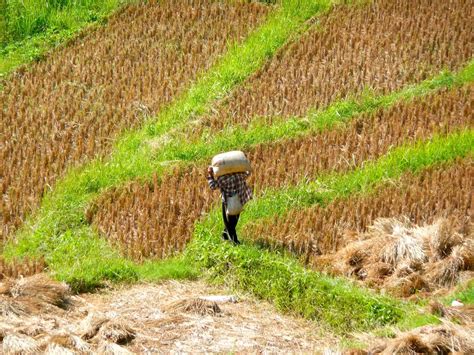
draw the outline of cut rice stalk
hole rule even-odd
[[[21,334],[10,334],[4,337],[2,347],[3,353],[8,355],[11,354],[35,354],[40,353],[40,348],[38,342],[32,338]]]
[[[99,347],[97,352],[101,355],[129,355],[134,354],[122,346],[109,342],[102,342]]]
[[[53,305],[62,308],[66,308],[69,301],[69,288],[65,283],[61,283],[52,280],[47,276],[43,274],[38,274],[33,276],[19,279],[10,289],[10,293],[14,298],[22,297],[35,299],[47,305]]]
[[[165,307],[165,312],[172,312],[193,313],[201,315],[215,315],[222,312],[217,303],[196,298],[194,299],[188,299],[176,301],[170,304]]]
[[[106,323],[99,329],[98,336],[103,339],[114,343],[123,345],[128,343],[134,339],[136,335],[136,331],[128,325],[125,321],[121,320],[112,320]]]

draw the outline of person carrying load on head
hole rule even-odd
[[[221,237],[225,240],[229,240],[238,245],[240,242],[237,237],[236,228],[240,214],[244,206],[252,197],[252,189],[247,185],[246,180],[250,175],[251,169],[249,162],[242,151],[234,151],[230,152],[224,153],[215,156],[207,170],[208,176],[207,178],[209,186],[213,191],[218,188],[221,190],[222,202],[222,214],[225,227]]]

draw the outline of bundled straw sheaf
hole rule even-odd
[[[370,159],[376,159],[393,147],[409,140],[429,138],[435,132],[451,132],[470,123],[472,114],[473,87],[469,87],[435,94],[428,100],[400,104],[372,115],[365,115],[355,120],[348,127],[303,138],[256,146],[247,152],[255,169],[250,181],[257,195],[267,187],[280,187],[314,177],[321,173],[329,171],[345,171]],[[194,222],[210,209],[217,198],[206,186],[205,175],[206,165],[170,172],[160,179],[155,175],[150,182],[136,181],[105,193],[89,208],[88,217],[109,240],[119,245],[125,254],[137,260],[149,257],[165,257],[183,249],[191,237]],[[267,231],[274,223],[250,227],[245,234],[269,236],[276,240],[290,240],[302,252],[312,249],[314,244],[310,242],[312,234],[306,233],[306,229],[318,231],[320,220],[307,217],[302,214],[277,223],[275,230]],[[323,227],[336,230],[345,227],[337,225],[346,221],[334,213]],[[368,206],[355,211],[361,220],[365,220],[368,210]],[[466,196],[454,190],[449,193],[461,196],[460,201],[464,201]]]
[[[4,279],[0,284],[0,311],[3,316],[18,316],[26,314],[35,314],[50,310],[56,310],[59,308],[67,308],[70,302],[69,297],[70,292],[69,288],[66,284],[57,282],[52,280],[43,274],[38,274],[33,276],[17,279],[18,280]]]
[[[37,205],[40,198],[68,168],[109,151],[115,136],[122,131],[141,125],[147,117],[155,113],[181,92],[202,72],[214,63],[232,41],[239,41],[265,17],[270,7],[254,2],[219,2],[208,0],[168,0],[156,2],[141,2],[131,5],[111,19],[104,28],[91,32],[26,70],[16,72],[0,92],[0,241],[10,235]]]
[[[90,313],[83,321],[81,325],[82,331],[81,338],[88,341],[93,340],[111,342],[118,344],[124,344],[128,343],[134,339],[136,335],[136,331],[128,325],[126,321],[119,319],[110,319],[99,313]]]
[[[422,80],[446,68],[454,70],[473,57],[474,34],[471,30],[471,14],[472,2],[468,0],[440,1],[419,0],[407,1],[376,0],[365,6],[337,6],[332,12],[325,16],[306,34],[273,59],[270,64],[258,72],[228,98],[223,101],[221,107],[205,120],[204,127],[210,126],[217,130],[228,124],[246,124],[257,116],[281,116],[304,115],[310,107],[322,108],[339,99],[363,92],[367,87],[386,94],[398,89],[404,85]]]
[[[373,354],[449,354],[455,353],[466,354],[470,354],[474,352],[474,331],[472,327],[464,327],[448,322],[438,326],[425,326],[406,333],[401,333],[394,339],[386,341],[373,347],[368,353]]]
[[[470,272],[474,270],[466,261],[474,251],[474,244],[472,238],[472,223],[467,235],[460,234],[453,226],[453,220],[439,219],[432,224],[419,227],[413,224],[406,219],[381,218],[376,220],[366,233],[361,233],[359,237],[362,241],[351,242],[346,246],[331,256],[332,262],[330,268],[332,272],[354,277],[367,283],[372,286],[376,286],[399,296],[409,296],[420,291],[431,291],[441,288],[450,288],[458,283],[461,271]],[[438,259],[438,255],[446,251],[442,249],[433,250],[432,243],[439,239],[441,234],[445,234],[441,238],[448,239],[452,236],[452,243],[456,243],[450,253],[444,255],[442,259]],[[327,259],[324,265],[328,268]]]
[[[173,302],[165,307],[164,311],[171,313],[194,313],[202,316],[207,315],[215,315],[221,313],[221,310],[217,303],[213,301],[204,300],[199,298],[194,298],[192,299],[188,299],[180,300]]]

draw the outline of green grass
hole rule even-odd
[[[466,285],[460,287],[451,295],[447,297],[442,301],[447,304],[451,304],[451,302],[455,299],[456,299],[465,304],[473,305],[474,303],[474,279],[469,281]]]
[[[109,15],[123,5],[133,1],[125,0],[56,0],[52,1],[36,0],[0,0],[0,10],[3,14],[0,24],[0,77],[10,72],[20,65],[39,59],[49,50],[75,37],[79,31],[90,25],[104,23]]]
[[[236,247],[219,240],[221,225],[221,219],[218,212],[212,214],[207,220],[197,225],[195,237],[187,249],[186,256],[207,272],[207,276],[215,282],[224,283],[229,287],[246,290],[259,298],[273,302],[279,310],[300,315],[308,319],[316,320],[331,330],[340,333],[357,330],[363,330],[394,323],[402,317],[402,304],[390,298],[378,295],[366,289],[358,287],[347,280],[329,277],[319,273],[305,269],[292,257],[283,253],[278,254],[247,244]]]

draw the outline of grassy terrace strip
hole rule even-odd
[[[27,1],[9,0],[0,2],[0,12],[3,16],[0,20],[0,78],[12,71],[21,65],[38,59],[48,51],[61,44],[73,38],[85,28],[92,25],[104,23],[111,14],[122,6],[133,1],[125,0],[79,1],[59,1],[46,3],[42,1]]]
[[[10,243],[5,248],[4,253],[7,258],[26,256],[39,257],[44,255],[50,267],[60,279],[68,281],[78,289],[87,289],[101,284],[104,279],[120,281],[137,277],[130,262],[126,260],[92,229],[86,220],[84,213],[88,205],[104,189],[136,177],[147,177],[154,173],[161,174],[170,167],[162,163],[170,158],[188,160],[208,158],[217,151],[232,148],[241,148],[275,139],[310,133],[314,130],[323,130],[344,122],[362,112],[374,111],[382,107],[386,107],[395,102],[425,95],[440,89],[472,82],[474,78],[474,62],[472,61],[459,73],[445,73],[417,85],[410,86],[398,93],[380,97],[368,96],[359,101],[355,100],[344,101],[314,115],[311,119],[295,119],[297,123],[274,123],[278,128],[257,125],[246,131],[236,129],[236,134],[228,136],[230,144],[219,135],[215,141],[210,140],[205,144],[185,142],[178,146],[171,142],[167,147],[145,157],[131,153],[127,156],[122,150],[122,157],[106,161],[96,161],[88,165],[84,169],[70,172],[65,179],[59,182],[54,190],[44,198],[42,205],[36,216],[32,217],[19,232],[16,244]],[[68,246],[73,235],[77,238],[73,246]],[[65,259],[63,249],[70,250],[69,257]],[[94,263],[94,268],[85,268]],[[292,127],[291,131],[286,130],[287,126]],[[147,159],[148,165],[142,162]]]
[[[412,317],[414,312],[406,305],[387,297],[377,295],[369,290],[357,286],[349,281],[331,277],[306,269],[291,256],[284,253],[270,252],[245,243],[237,248],[218,239],[222,222],[219,213],[213,213],[207,219],[196,226],[195,237],[185,252],[188,259],[207,272],[213,281],[250,292],[259,298],[273,302],[279,310],[296,314],[308,319],[316,320],[332,331],[342,333],[369,329],[395,323],[401,320],[404,313],[409,312]]]

